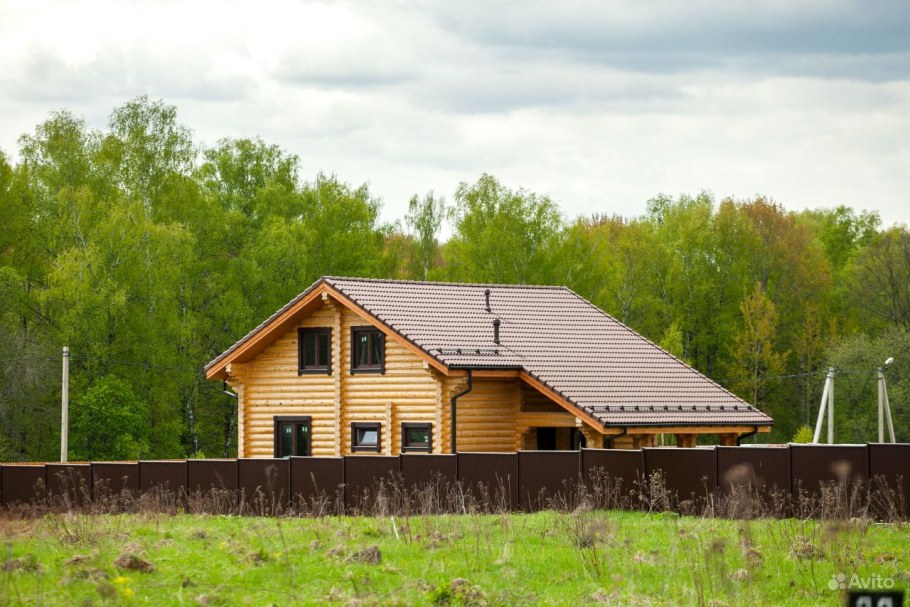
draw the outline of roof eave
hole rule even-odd
[[[227,373],[227,366],[251,347],[259,342],[270,333],[275,325],[286,321],[291,317],[301,308],[312,301],[320,286],[324,284],[325,278],[321,278],[273,314],[259,325],[217,357],[205,365],[204,369],[207,379],[224,378]]]

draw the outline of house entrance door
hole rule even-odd
[[[311,456],[311,422],[309,417],[298,417],[276,416],[274,421],[275,429],[275,456],[280,458],[292,456]]]

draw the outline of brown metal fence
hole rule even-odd
[[[673,447],[660,447],[643,449],[649,487],[653,499],[661,499],[660,491],[664,491],[668,505],[675,503],[690,503],[693,509],[707,501],[710,495],[714,493],[717,485],[716,457],[714,448],[681,449]]]
[[[139,491],[143,494],[156,494],[162,499],[182,500],[185,495],[188,481],[186,461],[140,461],[138,465],[139,473]],[[2,496],[3,487],[0,487],[0,496]]]
[[[342,457],[290,457],[290,490],[293,502],[296,507],[316,512],[329,513],[342,513],[344,506],[344,493],[345,463]]]
[[[345,507],[354,511],[370,510],[384,507],[376,501],[386,499],[390,493],[387,489],[393,487],[396,482],[400,472],[400,464],[399,457],[391,456],[354,456],[345,458],[344,463],[344,479],[339,479],[345,488]]]
[[[91,464],[92,480],[92,497],[95,501],[122,494],[124,491],[133,494],[139,494],[139,464],[123,462],[98,462]]]
[[[869,453],[869,469],[873,477],[877,477],[889,488],[898,495],[905,509],[910,508],[910,445],[898,444],[870,444],[867,446]]]
[[[536,510],[556,506],[572,508],[581,494],[579,481],[588,494],[609,485],[619,499],[602,503],[633,507],[656,499],[658,489],[675,504],[703,505],[714,496],[730,495],[738,485],[803,500],[830,485],[845,484],[889,491],[889,503],[896,503],[906,516],[910,498],[910,444],[871,444],[867,445],[802,445],[699,448],[650,448],[634,451],[585,449],[580,451],[523,451],[515,453],[461,453],[455,456],[410,454],[400,456],[294,457],[287,459],[261,459],[22,464],[0,464],[0,507],[46,503],[78,506],[120,495],[155,496],[158,500],[193,511],[240,511],[258,514],[282,513],[290,506],[316,513],[374,512],[403,506],[402,498],[413,506],[415,492],[431,488],[461,510],[478,504],[499,509]]]
[[[866,445],[790,445],[791,490],[796,497],[801,491],[810,494],[818,491],[823,485],[833,483],[844,483],[867,482],[869,478],[868,457],[868,449]]]
[[[491,504],[504,509],[518,508],[519,502],[518,467],[518,453],[458,453],[457,458],[457,480],[466,501]]]
[[[559,504],[570,506],[577,491],[581,460],[577,451],[523,451],[518,453],[518,473],[520,497],[520,507],[525,510],[532,511],[545,508],[554,500]]]
[[[581,452],[581,470],[582,478],[587,488],[596,498],[597,505],[608,506],[622,505],[627,507],[641,502],[639,498],[646,487],[644,458],[642,450],[611,450],[586,449]]]
[[[92,466],[88,463],[75,464],[49,463],[45,466],[45,480],[48,499],[65,504],[83,505],[90,501],[89,491],[92,484]]]

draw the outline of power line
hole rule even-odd
[[[802,378],[816,376],[823,376],[827,374],[827,368],[813,371],[801,373],[773,376],[757,377],[743,377],[735,378],[713,379],[715,382],[724,384],[728,383],[752,381],[765,381]],[[865,370],[853,370],[843,369],[835,367],[835,376],[854,375],[874,374],[877,369],[873,368]]]
[[[126,366],[142,367],[151,370],[161,370],[202,372],[203,366],[196,367],[169,365],[164,365],[141,361],[130,361],[115,359],[109,359],[97,357],[92,357],[84,355],[72,355],[71,360],[99,362],[99,363]],[[0,363],[45,361],[43,362],[59,362],[59,357],[39,357],[25,357],[4,359],[0,359]]]
[[[747,381],[764,381],[799,378],[826,374],[826,370],[816,370],[816,371],[794,374],[758,377],[748,377],[732,378],[716,379],[712,381],[720,383],[727,383]]]

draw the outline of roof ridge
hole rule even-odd
[[[563,285],[542,285],[520,284],[496,283],[479,283],[448,281],[414,280],[404,279],[390,279],[367,277],[324,276],[320,279],[330,282],[337,281],[377,282],[378,283],[389,284],[393,283],[400,284],[428,285],[441,286],[491,287],[531,289],[565,290],[572,291]]]

